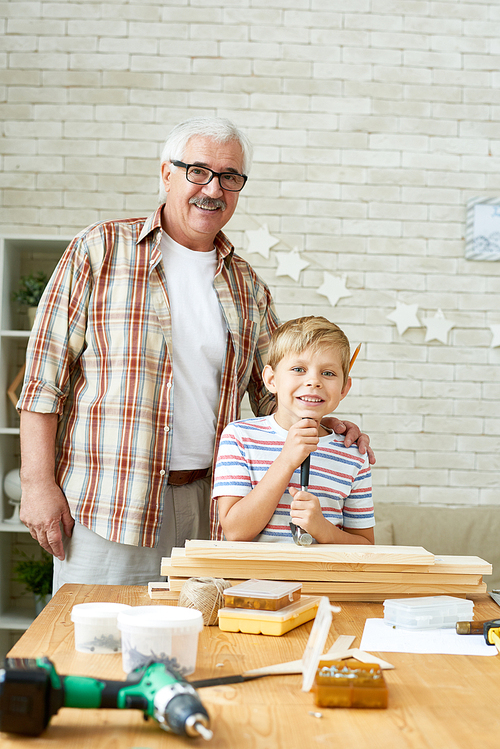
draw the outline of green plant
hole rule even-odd
[[[30,274],[26,276],[22,276],[19,281],[19,287],[17,291],[13,293],[13,299],[19,303],[31,307],[36,307],[38,304],[48,281],[48,276],[43,272],[41,271],[35,274]]]
[[[42,549],[41,558],[37,559],[30,557],[23,551],[19,550],[17,555],[25,558],[16,563],[13,568],[15,579],[25,585],[27,589],[37,596],[45,596],[50,594],[52,590],[53,562],[52,556]]]

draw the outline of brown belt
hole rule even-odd
[[[211,467],[206,469],[184,470],[170,471],[168,477],[168,484],[176,486],[180,486],[188,484],[211,475]]]

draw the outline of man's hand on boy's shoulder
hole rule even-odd
[[[374,453],[370,446],[370,439],[368,435],[362,432],[356,424],[346,420],[340,420],[332,416],[322,418],[321,423],[328,428],[332,429],[336,434],[345,434],[345,446],[348,447],[355,442],[361,454],[368,453],[369,463],[373,465],[376,461]]]

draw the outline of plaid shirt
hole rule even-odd
[[[26,374],[17,409],[60,415],[56,446],[56,479],[65,494],[74,518],[103,537],[120,543],[153,547],[158,539],[169,469],[173,407],[172,337],[168,295],[160,248],[162,206],[149,219],[129,219],[98,223],[78,234],[65,251],[45,291],[28,347]],[[222,431],[229,422],[239,418],[241,400],[247,390],[254,414],[269,414],[275,402],[260,379],[271,334],[278,322],[269,290],[220,231],[215,239],[218,261],[214,282],[228,330],[226,353],[223,365],[214,452],[215,456]],[[213,536],[221,536],[215,513],[212,519]]]

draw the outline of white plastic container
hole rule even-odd
[[[400,599],[389,599],[384,602],[384,621],[390,625],[407,629],[434,629],[454,627],[458,621],[471,621],[473,617],[473,611],[474,605],[473,601],[450,596],[433,596],[427,597]]]
[[[116,653],[121,651],[121,634],[116,622],[119,612],[132,608],[125,604],[109,602],[93,602],[74,605],[71,612],[71,619],[74,623],[75,649],[80,652],[89,653]]]
[[[164,663],[186,676],[195,670],[197,654],[199,633],[203,628],[203,617],[200,611],[191,608],[161,605],[132,607],[129,611],[118,614],[118,624],[122,637],[122,652],[123,670],[128,673],[151,660]]]
[[[276,611],[287,607],[291,604],[300,600],[301,596],[302,582],[284,582],[269,580],[252,579],[225,589],[223,593],[225,600],[225,606],[231,608],[239,608],[268,611]]]

